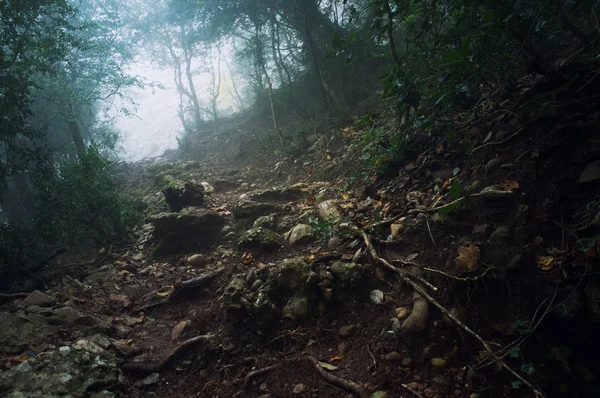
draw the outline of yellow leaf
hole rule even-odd
[[[458,252],[458,256],[455,260],[455,263],[458,268],[463,269],[468,271],[472,271],[476,269],[480,258],[480,249],[476,246],[470,242],[469,246],[459,246],[457,250]]]
[[[244,265],[248,265],[252,263],[254,260],[253,256],[251,252],[245,252],[242,256],[242,262]]]
[[[349,199],[350,195],[350,194],[351,193],[342,191],[341,193],[340,191],[340,194],[342,198],[342,199],[347,200]]]
[[[391,224],[390,228],[391,230],[391,234],[393,238],[396,238],[405,228],[404,224],[401,222],[396,222],[392,224]]]
[[[506,180],[498,186],[505,191],[512,191],[519,188],[519,185],[517,181],[515,180]]]
[[[556,262],[556,258],[552,256],[538,256],[537,259],[537,264],[539,269],[546,272],[551,270],[554,266]]]
[[[161,297],[165,297],[169,295],[170,293],[170,291],[167,291],[163,292],[157,292],[156,295]]]

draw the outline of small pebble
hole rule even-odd
[[[441,368],[445,367],[446,363],[446,360],[442,358],[432,358],[431,361],[432,366],[436,367],[437,368]]]

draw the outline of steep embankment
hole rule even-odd
[[[550,396],[591,397],[598,389],[597,335],[600,318],[600,284],[597,279],[600,197],[600,150],[596,70],[587,67],[565,72],[578,77],[568,86],[525,82],[478,120],[465,127],[460,149],[442,140],[417,158],[404,160],[390,179],[352,185],[347,181],[358,155],[352,148],[361,132],[349,129],[295,159],[276,158],[239,125],[203,137],[205,154],[186,153],[195,161],[163,161],[133,165],[122,171],[129,177],[131,193],[145,204],[148,222],[135,231],[136,242],[105,252],[98,269],[79,282],[69,278],[47,292],[23,299],[14,296],[3,308],[2,350],[11,356],[0,378],[4,396],[50,396],[77,392],[78,396],[175,397],[289,396],[464,397]],[[30,368],[38,380],[55,380],[39,395]]]

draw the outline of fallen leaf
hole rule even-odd
[[[499,188],[500,188],[505,191],[512,191],[519,188],[519,183],[515,180],[505,180],[503,183],[499,184]]]
[[[305,204],[307,206],[313,206],[315,202],[315,198],[314,195],[310,194],[306,197]]]
[[[343,209],[352,209],[356,207],[354,203],[343,203],[339,206]]]
[[[163,292],[157,292],[156,295],[161,297],[165,297],[169,295],[170,293],[170,291],[167,291]]]
[[[476,246],[470,242],[469,246],[459,246],[457,250],[458,252],[458,256],[455,260],[455,263],[458,268],[467,270],[468,271],[472,271],[476,269],[480,258],[480,249]]]
[[[539,245],[544,241],[543,237],[539,236],[535,236],[534,240],[534,244]]]
[[[331,362],[338,361],[339,361],[343,358],[339,355],[335,355],[331,357],[330,360]]]
[[[319,365],[325,369],[332,371],[338,369],[338,367],[324,362],[319,361]]]
[[[242,256],[242,262],[244,265],[248,265],[252,263],[254,259],[252,253],[250,252],[245,252]]]
[[[342,199],[347,200],[350,198],[350,193],[348,192],[342,192],[344,191],[340,192],[340,194],[342,198]]]
[[[405,259],[408,261],[412,261],[418,257],[419,255],[419,253],[414,253],[410,255]]]
[[[391,234],[393,238],[396,238],[405,228],[404,224],[401,222],[398,222],[391,224],[390,228],[391,230]]]
[[[519,217],[525,213],[529,208],[529,206],[522,204],[518,206],[517,211],[517,215],[515,216]]]
[[[556,262],[556,258],[552,256],[538,256],[537,259],[537,264],[539,269],[545,272],[550,271],[554,266]]]
[[[305,256],[306,258],[307,259],[312,261],[313,260],[316,258],[315,254],[310,254]]]

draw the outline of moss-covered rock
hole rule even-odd
[[[281,246],[282,237],[278,234],[270,229],[260,227],[251,229],[242,234],[238,243],[240,250],[248,251],[253,250],[270,251],[274,251],[280,248]]]

